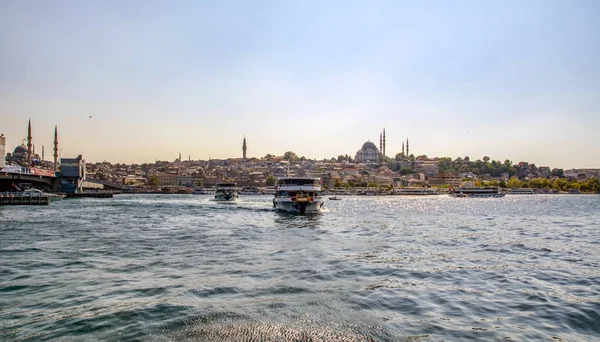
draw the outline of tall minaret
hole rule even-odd
[[[31,166],[32,158],[32,143],[31,124],[30,120],[29,118],[28,131],[27,144],[28,150],[28,154],[27,158],[28,162],[28,166]]]
[[[243,160],[246,160],[246,156],[247,148],[246,140],[245,136],[244,136],[242,148],[243,154]]]
[[[44,161],[44,156],[45,152],[44,149],[44,145],[42,145],[42,154],[41,161]]]
[[[386,152],[386,140],[385,127],[383,130],[383,155],[385,158]]]
[[[402,143],[402,154],[404,160],[405,157],[405,146],[403,141]]]
[[[406,146],[406,151],[408,157],[409,154],[409,141],[407,137]]]
[[[383,145],[382,134],[380,131],[380,144],[379,149],[380,153],[383,153]]]
[[[179,156],[178,161],[181,162],[182,161],[181,158],[181,152],[179,152]]]
[[[57,131],[57,127],[55,124],[54,139],[54,152],[53,156],[54,158],[53,163],[53,167],[55,172],[57,171],[58,159],[58,144]]]

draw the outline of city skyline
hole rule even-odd
[[[557,1],[478,3],[465,1],[416,3],[383,1],[372,4],[342,1],[293,3],[261,1],[253,3],[137,2],[106,3],[98,2],[3,1],[0,7],[0,115],[9,153],[27,137],[27,120],[31,117],[33,141],[39,151],[52,149],[54,126],[58,125],[61,156],[72,157],[82,154],[86,160],[134,163],[173,160],[180,153],[195,160],[242,158],[242,138],[247,137],[247,158],[290,152],[318,160],[346,154],[353,156],[367,139],[377,144],[380,133],[385,127],[388,158],[402,151],[402,142],[410,138],[412,154],[434,157],[464,157],[524,161],[566,169],[600,167],[600,148],[595,133],[600,121],[600,68],[595,57],[600,53],[600,24],[593,18],[600,5],[592,1]]]

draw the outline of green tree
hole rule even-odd
[[[291,151],[286,151],[283,157],[284,160],[291,161],[295,161],[299,159],[299,158],[295,153]]]
[[[506,185],[510,188],[519,188],[522,186],[522,182],[516,177],[514,176],[510,178]]]
[[[402,153],[397,153],[395,156],[395,160],[400,161],[404,159],[404,154]]]
[[[148,185],[153,186],[158,186],[160,182],[158,176],[154,175],[148,177]]]
[[[400,174],[402,175],[406,175],[414,173],[412,172],[414,171],[410,168],[403,168],[400,170]]]
[[[266,181],[266,185],[269,186],[274,186],[276,183],[276,177],[275,177],[271,175],[267,177]]]

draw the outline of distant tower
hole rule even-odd
[[[57,127],[55,124],[54,139],[54,152],[53,156],[54,158],[53,163],[53,167],[54,171],[57,171],[58,155],[58,144],[57,131]]]
[[[246,155],[247,149],[247,145],[245,136],[244,136],[242,148],[243,154],[243,160],[246,160],[247,156]]]
[[[383,130],[383,155],[385,158],[386,152],[386,138],[385,127]]]
[[[409,141],[407,137],[406,146],[406,151],[408,157],[409,154]]]
[[[382,134],[380,131],[380,144],[379,149],[381,154],[382,153],[383,155],[383,141]]]
[[[402,155],[404,159],[405,156],[405,146],[403,141],[402,143]]]
[[[32,140],[31,127],[31,123],[29,119],[28,128],[27,146],[28,148],[28,157],[27,155],[28,164],[30,167],[32,160]]]
[[[189,154],[188,157],[188,161],[191,161],[191,154]]]
[[[181,162],[182,161],[181,156],[181,152],[179,152],[179,156],[178,161]]]
[[[44,149],[44,145],[42,145],[42,154],[41,161],[44,161],[45,150]]]

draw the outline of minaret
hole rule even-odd
[[[44,149],[44,145],[42,145],[42,154],[41,161],[44,161],[44,153],[45,155],[44,151],[45,153]]]
[[[402,154],[404,160],[405,154],[405,146],[403,141],[402,144]]]
[[[179,152],[179,157],[178,161],[181,162],[182,161],[181,158],[181,152]]]
[[[54,139],[54,153],[53,157],[54,157],[53,163],[53,167],[55,172],[57,171],[58,161],[58,144],[57,131],[57,127],[55,124]]]
[[[407,137],[406,146],[406,151],[408,157],[409,154],[409,141]]]
[[[386,140],[385,127],[383,130],[383,155],[385,158],[386,152]]]
[[[243,154],[243,160],[246,160],[246,156],[247,148],[246,140],[245,136],[244,136],[242,148]]]
[[[28,129],[28,135],[27,140],[28,154],[27,158],[28,162],[28,166],[31,166],[32,158],[32,142],[31,127],[31,123],[29,118]]]
[[[383,153],[383,145],[382,134],[380,131],[380,144],[379,149],[380,153]]]

